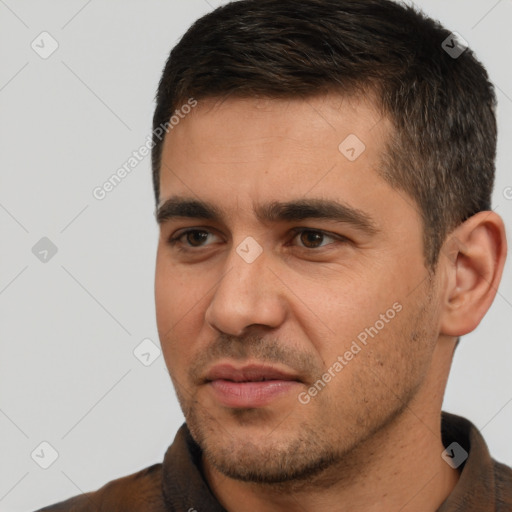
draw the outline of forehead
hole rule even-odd
[[[341,96],[334,93],[315,97],[287,99],[265,98],[210,98],[199,101],[196,107],[185,116],[180,116],[179,125],[173,127],[164,142],[164,149],[170,145],[183,143],[185,138],[190,142],[201,144],[213,141],[221,145],[216,150],[232,149],[238,144],[249,144],[256,147],[258,143],[271,142],[270,137],[279,137],[283,140],[278,141],[283,148],[294,141],[306,149],[317,147],[320,141],[337,149],[339,143],[348,135],[353,134],[366,141],[368,150],[377,149],[391,128],[391,124],[378,107],[375,96]]]
[[[314,198],[341,200],[356,207],[365,204],[377,214],[376,207],[391,193],[396,193],[378,174],[392,125],[371,100],[363,98],[328,95],[304,99],[249,99],[235,98],[203,100],[169,132],[164,142],[160,181],[160,204],[172,196],[192,197],[215,204],[233,214],[248,211],[249,207],[270,202]]]

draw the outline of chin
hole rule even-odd
[[[237,421],[233,426],[204,415],[198,417],[194,414],[189,415],[186,421],[193,438],[202,449],[205,460],[225,476],[236,480],[261,484],[278,484],[309,479],[320,474],[338,460],[338,454],[334,452],[330,443],[316,430],[298,422],[293,430],[288,422],[287,428],[274,421],[263,424],[248,422],[249,410],[244,414],[240,411],[236,413],[239,421],[241,415],[246,422]]]
[[[282,450],[271,449],[265,450],[253,445],[243,449],[233,451],[229,450],[219,450],[214,453],[205,452],[206,459],[220,472],[230,478],[241,481],[270,485],[304,481],[320,475],[336,461],[335,457],[330,453],[323,456],[311,452],[305,453],[299,453],[293,448]]]

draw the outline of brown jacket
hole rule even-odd
[[[39,512],[213,512],[226,512],[211,493],[200,471],[200,462],[201,451],[192,439],[185,423],[179,430],[174,441],[166,452],[163,463],[153,465],[139,472],[111,481],[98,490],[74,497],[58,504],[43,508]],[[486,443],[480,433],[474,425],[464,418],[442,412],[442,433],[443,443],[446,448],[453,442],[457,442],[469,455],[463,464],[460,478],[452,493],[439,508],[437,512],[512,512],[512,469],[491,459]]]

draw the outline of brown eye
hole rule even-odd
[[[175,246],[180,250],[184,250],[205,247],[207,247],[215,243],[215,238],[218,236],[208,230],[202,229],[190,229],[183,231],[179,234],[171,237],[168,242],[171,246]]]
[[[192,231],[188,231],[181,236],[185,237],[190,246],[195,247],[201,246],[203,242],[207,241],[209,233],[205,231],[194,230]]]
[[[302,231],[300,234],[300,239],[303,245],[308,248],[318,248],[325,237],[323,233],[316,231]]]
[[[349,242],[349,239],[341,235],[331,233],[316,229],[299,228],[295,228],[292,230],[295,234],[292,243],[300,248],[309,250],[322,249],[326,248],[335,244],[341,244]]]

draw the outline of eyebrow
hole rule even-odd
[[[346,204],[331,200],[321,199],[301,199],[296,201],[281,202],[275,201],[259,206],[255,210],[256,217],[262,222],[295,222],[310,219],[320,219],[348,224],[369,235],[375,235],[379,230],[373,220],[367,213]],[[223,222],[224,216],[221,210],[211,203],[196,199],[173,196],[161,203],[155,214],[158,225],[175,218],[188,218],[209,220],[217,222]]]

